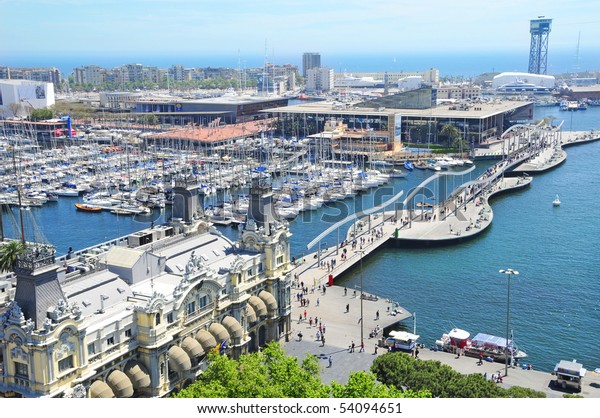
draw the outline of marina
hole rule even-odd
[[[348,284],[347,288],[356,289],[358,285],[360,290],[362,287],[357,284],[357,270],[359,269],[358,265],[360,265],[361,274],[363,269],[363,258],[365,270],[371,268],[372,270],[374,260],[381,259],[381,257],[386,257],[386,253],[398,250],[387,247],[382,245],[382,249],[372,253],[372,256],[369,256],[374,248],[381,246],[373,244],[370,249],[368,245],[365,246],[364,251],[359,250],[352,253],[346,258],[344,256],[345,261],[337,265],[342,266],[347,266],[345,269],[346,273],[343,275],[344,271],[335,271],[335,276],[341,281],[336,281],[336,284],[342,283],[340,285]],[[419,207],[415,204],[419,209],[410,214],[409,216],[412,223],[410,229],[409,227],[403,228],[403,226],[398,227],[396,223],[398,219],[403,218],[398,213],[392,212],[387,212],[382,215],[378,219],[373,216],[373,220],[369,215],[368,219],[362,218],[365,225],[372,221],[373,223],[372,227],[386,227],[385,234],[382,230],[379,240],[375,238],[375,242],[379,241],[382,244],[389,239],[402,237],[401,236],[404,231],[416,231],[418,225],[424,225],[427,230],[431,231],[432,222],[423,222],[427,217],[425,212],[425,208],[429,209],[433,209],[433,207],[429,208],[424,204]],[[369,274],[370,278],[365,282],[365,289],[368,289],[368,293],[372,295],[377,295],[385,300],[389,300],[389,306],[401,306],[393,300],[405,300],[404,296],[397,297],[403,293],[401,292],[390,294],[390,290],[377,289],[377,287],[381,285],[372,279],[373,274]],[[465,224],[464,231],[456,226],[455,225],[456,231],[461,230],[461,234],[461,235],[455,235],[451,234],[452,230],[448,231],[447,224],[444,224],[445,230],[443,231],[434,232],[434,235],[447,239],[458,240],[464,240],[465,236],[462,235],[467,233],[467,227],[470,226],[470,221]],[[430,321],[429,314],[424,314],[424,320],[420,326],[424,328],[424,332],[418,331],[422,342],[432,341],[427,334],[436,333],[439,335],[440,329],[434,329],[422,324]],[[298,259],[307,259],[309,263],[314,263],[314,259],[310,259],[313,253],[307,253],[306,249],[302,249],[302,245],[294,245],[296,257]],[[315,277],[319,284],[326,282],[330,273],[325,269],[320,266],[314,271],[318,273]],[[488,174],[485,172],[494,166],[492,164],[483,168],[479,167],[476,173],[464,175],[473,180],[482,174]],[[304,214],[292,220],[291,227],[294,228],[294,223],[301,227],[306,227],[308,223]],[[508,177],[500,179],[508,183],[499,183],[500,187],[498,190],[504,190],[510,187],[509,183],[519,181],[519,177],[513,178]],[[406,182],[408,178],[403,178],[399,179],[393,180],[390,183],[390,187],[394,188],[407,186]],[[498,224],[498,215],[488,217],[486,228],[481,228],[482,232],[487,231],[488,227],[491,223],[491,219],[494,219],[494,224]],[[326,240],[327,242],[326,247],[332,247],[332,243],[336,241],[330,235]],[[451,184],[449,188],[451,192],[455,187],[464,182],[464,179]],[[235,235],[235,232],[228,227],[224,227],[223,232],[227,234],[231,234]],[[167,212],[168,208],[163,208],[159,210],[160,216],[165,216]],[[324,260],[333,255],[329,249],[329,255],[326,251],[322,256]],[[531,354],[532,360],[537,368],[537,363],[535,358],[537,353],[535,353],[538,350],[534,350],[535,354]],[[319,213],[319,210],[325,210],[326,208],[322,206],[316,210],[312,216]],[[473,199],[471,203],[473,207],[478,208],[477,204],[477,200]],[[549,164],[550,162],[555,163],[550,156],[550,159],[545,160],[545,163]],[[40,210],[40,214],[44,211],[51,208],[51,205]],[[476,217],[481,216],[481,207],[476,213]],[[465,203],[465,208],[470,211],[468,202]],[[130,224],[128,226],[133,228],[140,225]],[[398,228],[398,237],[393,237],[396,232],[396,228]],[[419,170],[414,172],[410,175],[415,175],[422,170]],[[424,181],[429,177],[425,176],[420,178]],[[373,228],[366,228],[365,232],[373,230]],[[527,352],[532,353],[531,349],[527,346]],[[308,274],[305,270],[298,274]],[[409,301],[418,300],[409,298],[405,299]],[[419,238],[413,238],[416,242],[423,237]],[[461,315],[459,314],[455,316],[460,320]],[[354,238],[354,237],[347,235],[347,239]],[[307,230],[307,235],[305,239],[310,237]],[[136,222],[142,222],[140,217]],[[403,312],[406,312],[405,308],[401,308]],[[335,205],[338,203],[330,203],[330,205]],[[486,202],[480,202],[480,205],[484,204]],[[305,212],[308,216],[311,212]],[[96,243],[103,240],[96,240],[95,243]],[[589,144],[593,147],[596,144]],[[416,186],[413,180],[412,185]],[[100,216],[109,215],[107,214],[102,214]],[[110,237],[105,236],[105,240]],[[425,253],[429,253],[431,251],[425,251]],[[406,305],[403,301],[401,305]],[[486,221],[484,215],[483,221]],[[408,250],[414,254],[414,251]],[[502,335],[499,331],[497,334]],[[119,235],[123,235],[122,231]],[[303,268],[307,268],[305,264]],[[504,200],[500,199],[501,203]],[[409,306],[410,311],[413,311]],[[481,326],[476,327],[481,329]],[[112,218],[113,222],[115,218]],[[319,258],[319,252],[317,259]],[[351,234],[350,230],[348,233]]]

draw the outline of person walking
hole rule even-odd
[[[323,347],[325,344],[325,339],[324,335],[321,334],[321,346]]]
[[[333,367],[332,366],[333,360],[332,361],[332,356],[329,356],[328,363],[329,361],[329,368]]]
[[[353,353],[355,348],[355,344],[353,340],[350,347],[350,352]]]
[[[364,352],[364,340],[361,340],[361,347],[359,351],[360,352]]]
[[[479,358],[478,365],[482,365],[483,363],[483,353],[481,350],[479,353]]]

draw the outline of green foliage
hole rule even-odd
[[[547,396],[542,392],[536,391],[532,389],[517,386],[513,386],[507,389],[506,389],[504,393],[505,397],[516,398],[544,398]]]
[[[347,384],[343,385],[334,381],[332,384],[332,396],[335,398],[395,398],[404,397],[402,392],[395,388],[384,385],[376,381],[376,377],[373,373],[360,371],[358,372],[352,372],[349,377]]]
[[[8,243],[3,245],[0,249],[0,271],[5,272],[13,271],[16,265],[17,257],[21,254],[26,250],[26,245],[20,241],[11,241]]]
[[[296,357],[286,356],[281,346],[275,342],[267,345],[262,352],[242,355],[238,361],[233,360],[214,351],[209,354],[209,367],[195,382],[172,396],[179,398],[207,398],[211,397],[230,398],[326,398],[330,397],[343,398],[394,398],[403,397],[422,398],[431,397],[431,392],[426,390],[418,391],[403,391],[379,383],[373,373],[365,372],[355,372],[351,374],[346,385],[333,382],[331,386],[322,383],[320,379],[321,367],[316,356],[307,356],[299,363]]]
[[[396,352],[386,354],[377,358],[372,365],[371,370],[379,381],[389,386],[393,386],[405,392],[409,390],[418,392],[429,390],[433,397],[454,398],[488,398],[511,397],[524,397],[531,398],[546,397],[544,393],[520,387],[514,386],[508,389],[504,389],[493,382],[487,380],[480,374],[463,375],[455,371],[449,366],[436,361],[428,360],[417,360],[405,353]]]
[[[570,394],[565,394],[564,393],[563,398],[584,398],[584,397],[580,395]]]
[[[74,119],[82,119],[89,118],[95,113],[95,109],[88,105],[81,103],[62,100],[55,103],[52,108],[55,114],[60,115],[70,115]]]
[[[32,121],[36,121],[52,119],[53,117],[53,111],[50,109],[45,108],[43,109],[33,109],[30,114],[29,119]]]
[[[142,116],[138,118],[138,122],[142,124],[152,125],[156,125],[159,124],[159,120],[157,116],[152,114],[150,115],[142,115]]]
[[[271,343],[261,352],[242,355],[238,361],[230,359],[217,353],[209,353],[209,367],[199,378],[196,382],[184,389],[174,396],[181,398],[212,397],[235,398],[283,398],[287,397],[310,398],[329,397],[331,388],[320,381],[318,360],[313,356],[306,357],[300,365],[296,358],[286,356],[278,343]]]

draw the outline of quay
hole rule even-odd
[[[287,354],[302,358],[307,354],[317,355],[323,368],[321,378],[326,384],[334,380],[345,384],[351,371],[368,370],[376,356],[386,352],[383,347],[374,348],[384,336],[383,330],[413,316],[397,303],[368,294],[363,301],[363,314],[360,322],[360,295],[356,295],[354,289],[346,289],[338,285],[328,286],[344,273],[360,264],[362,259],[383,245],[412,243],[449,244],[478,235],[492,223],[493,215],[489,200],[492,196],[529,186],[532,180],[525,170],[536,164],[534,173],[551,169],[564,162],[566,155],[562,148],[600,139],[600,137],[580,132],[568,132],[558,143],[518,156],[518,152],[513,156],[499,162],[475,181],[462,186],[451,194],[450,198],[436,207],[383,211],[363,217],[349,228],[343,241],[332,247],[309,254],[299,259],[291,273],[295,284],[302,283],[309,289],[309,306],[304,308],[292,293],[293,339],[283,345]],[[519,386],[543,392],[549,397],[556,398],[572,392],[553,387],[554,376],[548,371],[528,370],[512,366],[500,385],[504,387]],[[464,374],[478,373],[490,375],[504,372],[505,364],[485,362],[478,366],[477,359],[468,357],[457,358],[454,354],[422,348],[419,354],[419,359],[439,361]],[[580,396],[600,399],[600,374],[588,370]],[[316,340],[317,325],[310,326],[303,318],[305,309],[308,317],[316,317],[326,325],[325,343]],[[520,173],[520,177],[506,177],[509,169]],[[359,352],[362,333],[366,351]],[[370,333],[378,324],[380,332],[373,337]],[[355,352],[350,352],[349,346],[353,341],[356,345]],[[329,356],[334,363],[329,367]],[[302,338],[297,337],[299,332],[303,334]]]
[[[343,286],[326,287],[325,293],[318,289],[306,296],[310,299],[309,307],[302,307],[292,294],[292,339],[283,345],[286,354],[302,359],[309,354],[317,356],[322,367],[321,380],[329,385],[332,381],[346,383],[351,372],[356,371],[369,371],[375,357],[387,353],[385,347],[378,347],[379,339],[387,337],[381,330],[375,338],[367,334],[379,325],[380,330],[386,329],[400,321],[412,318],[411,314],[394,304],[396,315],[386,309],[392,306],[390,302],[381,298],[377,301],[364,300],[363,317],[365,333],[365,351],[360,353],[360,300],[349,288],[346,295]],[[552,382],[555,377],[548,371],[528,370],[518,367],[510,367],[507,375],[499,385],[506,388],[517,386],[528,388],[545,393],[550,398],[560,398],[565,394],[574,392],[555,388]],[[492,374],[504,373],[505,364],[497,362],[484,362],[479,366],[477,358],[463,356],[458,358],[452,353],[422,348],[419,353],[419,359],[438,361],[451,367],[462,374],[481,373],[490,378]],[[600,374],[589,370],[584,378],[582,391],[577,394],[587,398],[600,398]],[[325,344],[316,340],[316,333],[319,327],[314,324],[310,326],[308,320],[298,321],[299,315],[307,310],[307,318],[318,318],[325,326]],[[350,352],[349,346],[353,341],[356,345],[354,353]],[[344,307],[350,304],[350,309],[347,314]],[[332,359],[332,366],[328,367],[330,355]],[[380,312],[379,319],[375,319],[377,310]],[[320,298],[320,303],[316,307],[316,298]],[[297,336],[300,331],[303,335],[301,339]]]

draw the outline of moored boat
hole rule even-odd
[[[88,204],[84,203],[76,203],[75,205],[78,211],[79,210],[89,212],[99,212],[103,209],[101,207]]]
[[[463,354],[469,356],[479,358],[480,356],[485,359],[490,359],[497,362],[505,362],[508,354],[510,361],[523,359],[528,356],[525,352],[518,349],[511,338],[507,341],[506,337],[500,337],[482,333],[478,333],[473,339],[469,339],[470,333],[464,330],[455,328],[447,334],[443,334],[442,338],[436,341],[436,347],[441,350],[456,353],[460,349]]]

